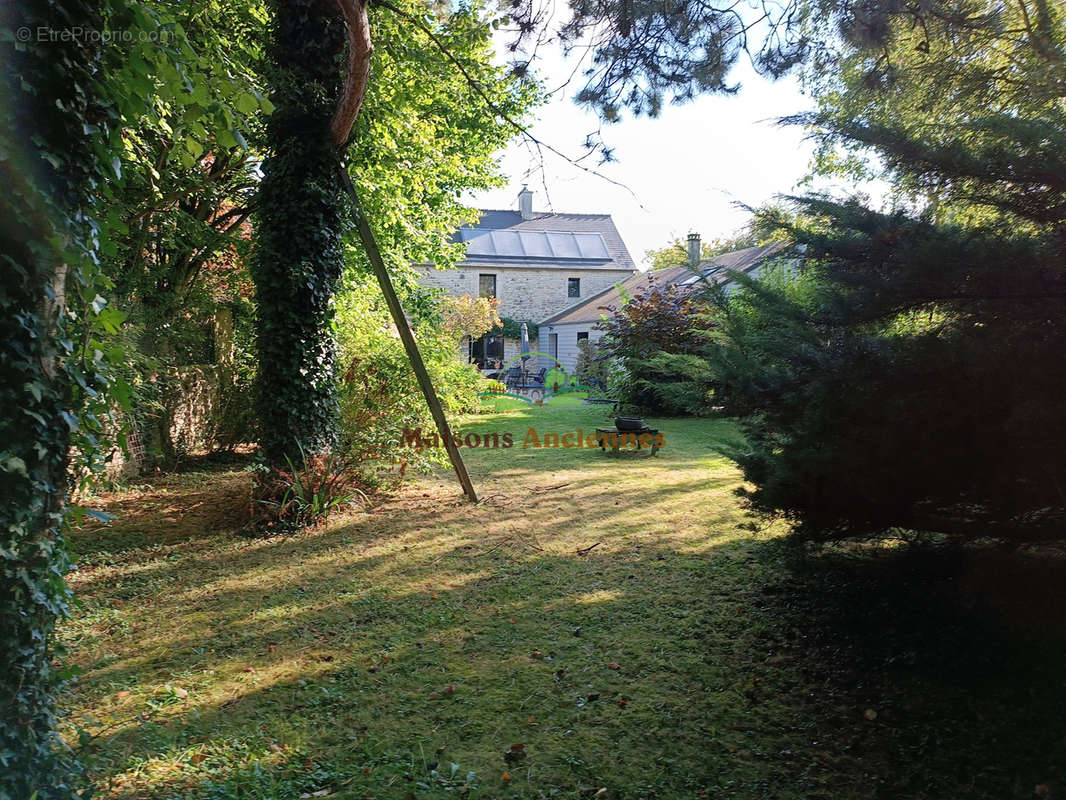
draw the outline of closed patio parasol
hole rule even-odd
[[[521,329],[521,342],[520,347],[521,357],[523,361],[527,361],[530,357],[530,344],[527,323],[523,323]]]

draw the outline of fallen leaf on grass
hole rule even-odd
[[[876,711],[871,708],[867,708],[863,714],[864,718],[869,721],[873,721],[877,719],[878,715]]]
[[[616,662],[611,662],[607,664],[608,669],[615,670],[620,670],[620,666],[621,665]]]
[[[504,770],[501,777],[503,781],[509,781],[511,780],[511,776],[509,772],[505,771]]]
[[[513,763],[520,760],[526,756],[525,747],[524,743],[513,743],[504,753],[504,759],[510,763]]]

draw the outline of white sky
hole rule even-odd
[[[737,200],[754,207],[778,194],[792,192],[807,170],[813,147],[800,128],[776,126],[774,119],[811,108],[810,101],[801,94],[794,78],[771,82],[761,79],[745,64],[739,64],[732,77],[743,85],[739,93],[731,96],[705,96],[683,106],[667,106],[657,119],[624,117],[619,123],[603,126],[595,116],[573,104],[571,97],[582,85],[578,74],[569,90],[558,92],[530,128],[535,137],[570,155],[580,156],[586,135],[601,129],[606,146],[613,148],[616,162],[596,167],[594,156],[586,163],[632,189],[632,193],[586,172],[547,152],[542,175],[536,153],[517,141],[502,154],[501,165],[511,184],[507,188],[473,194],[471,204],[484,208],[517,208],[517,193],[524,182],[534,191],[534,209],[578,213],[611,213],[635,261],[641,265],[646,250],[663,246],[673,238],[696,230],[706,240],[734,233],[750,216],[732,205]],[[539,67],[549,89],[556,87],[572,71],[559,56],[548,56]]]

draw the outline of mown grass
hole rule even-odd
[[[111,526],[74,535],[81,569],[72,579],[84,605],[61,632],[82,672],[68,724],[103,797],[294,798],[317,792],[344,798],[604,798],[1027,797],[1066,778],[1061,697],[1063,652],[1050,628],[1027,640],[1006,623],[1010,603],[993,610],[973,606],[978,587],[958,594],[950,578],[975,573],[971,562],[921,570],[894,553],[878,559],[821,558],[790,572],[780,525],[755,531],[733,495],[741,478],[726,454],[742,444],[732,424],[721,420],[659,420],[668,444],[657,456],[608,457],[594,448],[523,448],[529,431],[563,433],[606,425],[605,409],[562,402],[477,417],[463,431],[513,435],[514,447],[463,450],[483,502],[466,504],[447,472],[415,483],[387,502],[294,537],[257,540],[237,535],[247,503],[247,477],[238,470],[172,476],[104,503],[119,516]]]

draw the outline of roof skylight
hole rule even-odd
[[[463,228],[460,233],[462,241],[467,242],[467,256],[484,256],[514,258],[580,259],[589,260],[611,260],[603,236],[597,233],[581,233],[491,229],[477,229]]]

